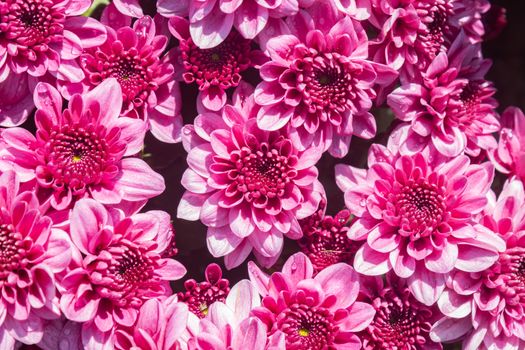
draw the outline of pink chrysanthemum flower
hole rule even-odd
[[[155,8],[159,14],[165,17],[180,16],[188,16],[188,9],[190,0],[179,0],[175,1],[171,0],[157,0]],[[141,5],[140,4],[139,0],[114,0],[109,6],[113,6],[117,11],[126,16],[140,18],[144,16],[144,13]]]
[[[324,191],[317,178],[318,172],[314,165],[321,156],[321,152],[314,148],[301,152],[294,148],[291,141],[280,133],[259,130],[255,119],[258,109],[253,100],[252,88],[242,84],[234,94],[234,104],[224,106],[221,115],[208,113],[199,115],[193,125],[183,127],[183,143],[188,153],[188,168],[182,178],[182,184],[186,189],[178,208],[178,217],[189,220],[200,220],[208,226],[207,241],[210,252],[216,257],[224,256],[227,269],[241,264],[253,249],[256,256],[265,266],[271,266],[279,256],[283,245],[283,235],[293,239],[301,238],[302,232],[297,220],[313,214],[317,208]]]
[[[359,246],[347,237],[348,225],[350,218],[350,212],[347,210],[342,210],[333,217],[324,214],[326,204],[322,201],[319,210],[311,216],[299,221],[303,232],[303,237],[298,242],[302,252],[311,260],[315,274],[331,265],[342,262],[352,264],[354,255]]]
[[[411,294],[404,280],[398,279],[391,275],[387,275],[386,283],[379,277],[362,277],[361,293],[365,296],[364,300],[371,304],[376,310],[374,318],[368,327],[358,335],[363,343],[363,350],[389,350],[393,349],[414,350],[443,350],[441,343],[430,340],[430,331],[432,324],[441,314],[437,308],[424,305],[415,299]]]
[[[27,84],[27,75],[34,77],[41,77],[48,72],[69,81],[78,81],[80,73],[80,80],[83,74],[74,60],[80,55],[83,49],[100,45],[106,38],[105,27],[93,18],[79,16],[91,6],[91,0],[68,1],[52,0],[1,0],[0,5],[0,90],[3,96],[0,109],[0,126],[7,126],[18,125],[24,122],[33,106],[28,99],[22,100],[22,94],[30,94]],[[8,105],[24,101],[21,105],[14,108]],[[32,79],[34,85],[36,79]]]
[[[104,204],[117,204],[123,201],[142,201],[162,193],[165,187],[163,178],[152,170],[142,159],[128,157],[140,152],[146,127],[143,121],[119,116],[122,104],[122,95],[120,87],[115,79],[109,79],[85,95],[74,95],[69,102],[68,108],[62,111],[62,99],[58,91],[49,84],[41,83],[35,89],[34,97],[37,108],[35,119],[37,127],[36,137],[23,128],[11,128],[2,131],[1,136],[6,145],[2,151],[4,154],[0,163],[1,168],[14,168],[24,181],[36,179],[39,190],[50,202],[51,206],[57,210],[63,210],[69,208],[75,200],[84,197],[92,197]]]
[[[172,296],[162,301],[155,299],[149,299],[141,306],[136,324],[133,327],[131,332],[127,332],[122,330],[117,330],[115,338],[115,348],[121,350],[137,349],[146,350],[176,350],[181,348],[181,344],[184,344],[183,335],[186,329],[189,315],[188,308],[184,303],[177,302],[176,296]]]
[[[74,244],[82,254],[82,264],[67,274],[61,283],[62,291],[60,306],[65,316],[72,321],[84,322],[82,332],[83,344],[89,349],[101,348],[103,344],[112,341],[113,332],[119,327],[130,327],[134,325],[141,306],[147,300],[168,295],[172,292],[168,282],[179,279],[187,272],[178,261],[160,256],[170,242],[169,214],[163,212],[155,211],[124,217],[121,211],[115,210],[108,212],[106,208],[94,200],[86,198],[77,202],[71,212],[70,225],[70,234]]]
[[[514,177],[506,182],[496,204],[487,207],[486,214],[481,220],[482,224],[498,234],[506,243],[506,250],[504,243],[498,259],[492,266],[478,273],[456,272],[447,282],[447,289],[438,301],[439,308],[446,316],[433,326],[432,335],[436,341],[448,342],[463,338],[463,350],[486,350],[521,349],[525,348],[525,318],[523,314],[525,307],[525,195],[523,183]]]
[[[178,300],[187,304],[190,311],[198,317],[203,318],[207,315],[209,307],[211,304],[217,301],[224,302],[229,292],[230,292],[229,281],[222,278],[222,271],[218,264],[211,264],[207,266],[205,273],[206,281],[198,283],[193,279],[186,280],[184,284],[186,291],[178,293]]]
[[[487,0],[450,1],[446,0],[410,0],[406,1],[386,0],[372,0],[372,15],[369,22],[380,31],[378,37],[370,45],[371,54],[376,62],[384,63],[400,71],[400,75],[403,82],[408,82],[419,76],[421,71],[425,71],[430,63],[439,53],[447,50],[461,28],[468,34],[464,39],[475,43],[480,42],[484,33],[484,28],[481,20],[482,14],[488,11],[490,4]]]
[[[169,26],[170,32],[180,41],[178,49],[179,53],[179,59],[175,66],[175,75],[187,83],[197,83],[200,93],[199,98],[202,102],[203,106],[212,111],[218,111],[225,105],[227,98],[226,89],[237,86],[241,80],[241,73],[256,63],[261,63],[265,59],[262,51],[251,50],[251,41],[243,38],[237,31],[233,30],[223,42],[217,46],[209,49],[202,49],[195,45],[190,35],[188,21],[180,16],[170,17]]]
[[[354,333],[365,329],[373,319],[375,311],[371,305],[356,300],[359,292],[358,274],[348,264],[340,263],[328,267],[313,277],[313,267],[309,259],[303,253],[296,253],[287,260],[281,272],[276,272],[269,276],[264,273],[251,261],[248,265],[250,278],[262,296],[262,306],[252,309],[252,314],[260,318],[266,325],[270,336],[284,335],[286,345],[286,349],[343,349],[356,350],[361,349],[361,341]]]
[[[189,1],[189,7],[190,33],[194,43],[199,47],[203,49],[213,48],[225,40],[234,27],[245,39],[254,39],[265,27],[270,17],[275,18],[279,18],[293,14],[298,11],[298,2],[294,0],[217,0],[204,0],[202,1]]]
[[[490,64],[487,60],[482,60],[479,56],[480,45],[470,45],[461,34],[456,40],[454,45],[447,54],[441,53],[434,59],[423,74],[421,82],[414,81],[403,85],[392,92],[388,97],[388,103],[397,118],[404,122],[403,127],[409,128],[405,139],[401,140],[401,152],[409,154],[419,153],[427,144],[444,156],[454,157],[464,152],[471,156],[478,156],[480,151],[496,147],[496,140],[492,134],[498,131],[500,127],[496,111],[497,101],[492,97],[495,92],[494,86],[483,77]]]
[[[180,142],[180,130],[182,126],[182,118],[180,114],[182,103],[178,84],[175,80],[172,62],[173,58],[170,53],[163,55],[168,43],[168,38],[157,29],[152,17],[146,16],[135,21],[132,28],[126,26],[116,30],[107,26],[107,40],[102,44],[84,51],[79,60],[85,76],[81,82],[74,84],[64,81],[59,81],[61,93],[70,98],[73,94],[90,91],[108,78],[115,78],[121,87],[123,100],[121,115],[133,118],[138,118],[148,122],[150,130],[156,138],[162,141],[171,143]]]
[[[219,350],[223,349],[240,350],[248,349],[252,350],[275,350],[284,349],[284,339],[281,337],[268,337],[267,331],[265,325],[257,318],[250,315],[251,310],[260,305],[260,297],[252,284],[247,280],[242,280],[233,286],[231,292],[224,302],[215,302],[210,306],[208,315],[204,318],[200,320],[198,326],[192,325],[191,316],[188,326],[193,334],[188,341],[188,348],[198,350]]]
[[[0,348],[7,350],[14,349],[15,340],[27,344],[35,344],[43,339],[45,320],[60,317],[60,312],[57,305],[56,279],[55,275],[67,268],[71,258],[71,243],[66,233],[60,230],[51,228],[51,219],[41,214],[39,202],[31,188],[24,192],[21,190],[19,180],[14,172],[8,171],[0,174]]]
[[[272,60],[262,65],[260,71],[263,81],[255,89],[255,101],[262,106],[257,117],[258,126],[265,130],[277,130],[285,127],[296,148],[303,150],[314,144],[320,145],[334,156],[341,157],[347,154],[352,135],[368,139],[376,134],[376,125],[374,117],[369,111],[376,94],[373,88],[376,84],[391,83],[398,74],[385,66],[368,61],[368,40],[365,32],[359,23],[348,17],[335,20],[332,26],[326,24],[319,28],[314,27],[314,23],[307,12],[302,11],[294,19],[295,28],[289,28],[294,33],[272,37],[265,46]],[[329,8],[323,5],[319,10]]]
[[[45,335],[35,348],[22,348],[18,350],[83,350],[84,348],[82,344],[81,333],[81,329],[82,325],[79,323],[70,321],[62,316],[61,318],[47,321],[44,328],[44,333]]]
[[[486,195],[492,182],[494,170],[490,163],[470,164],[469,158],[463,155],[434,166],[421,154],[410,156],[394,156],[382,146],[374,145],[369,154],[369,170],[364,170],[341,164],[336,167],[336,182],[345,193],[345,204],[357,218],[348,232],[349,238],[360,241],[366,240],[355,255],[354,266],[357,271],[366,275],[380,275],[392,270],[401,278],[406,278],[411,291],[418,300],[427,305],[435,303],[445,287],[445,279],[453,269],[469,272],[481,272],[496,261],[500,247],[498,237],[476,227],[473,217],[482,211],[487,202]]]
[[[497,170],[505,174],[512,174],[516,175],[523,180],[525,180],[525,145],[525,120],[525,116],[519,108],[513,107],[509,107],[504,112],[501,119],[502,127],[497,147],[490,149],[488,153],[489,158],[491,159]]]

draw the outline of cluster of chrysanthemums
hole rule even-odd
[[[525,115],[512,106],[499,116],[493,83],[484,79],[491,63],[480,52],[489,25],[493,34],[504,24],[504,11],[485,0],[161,0],[155,1],[119,0],[93,8],[92,0],[0,0],[0,345],[2,350],[31,346],[46,350],[168,350],[201,349],[223,350],[336,349],[440,350],[452,343],[466,350],[524,350],[525,340]],[[176,260],[175,228],[178,220],[199,221],[207,227],[207,249],[229,269],[243,265],[247,279],[231,284],[216,263],[206,267],[205,282],[187,278],[181,291],[169,284],[186,276],[186,268]],[[186,190],[182,198],[173,198],[177,219],[162,211],[142,209],[176,179],[162,178],[144,159],[144,137],[148,132],[164,143],[181,142],[188,156],[181,182]],[[327,196],[319,173],[333,171],[316,167],[322,156],[343,158],[350,152],[352,137],[378,140],[375,112],[381,108],[390,117],[382,144],[369,142],[367,167],[359,168],[339,162],[334,180],[347,207],[332,216],[326,214]],[[507,175],[502,191],[495,193],[491,188],[496,173]],[[296,254],[282,257],[284,239],[295,242]],[[180,90],[194,87],[198,92],[182,100]],[[182,107],[195,113],[182,119]]]

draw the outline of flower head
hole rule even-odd
[[[279,335],[284,336],[287,349],[336,349],[340,346],[350,349],[361,349],[361,342],[354,333],[362,330],[370,324],[375,312],[371,305],[356,301],[359,291],[358,277],[354,270],[348,265],[343,263],[332,265],[323,270],[313,277],[313,267],[309,259],[303,253],[297,253],[289,258],[283,267],[282,272],[276,272],[269,276],[265,274],[251,261],[248,266],[250,278],[263,298],[261,306],[253,309],[251,313],[267,324],[269,334],[274,336]]]
[[[354,255],[358,248],[358,245],[347,237],[348,228],[347,224],[350,219],[350,212],[347,210],[342,210],[333,217],[324,214],[325,208],[325,203],[321,202],[319,210],[311,216],[299,221],[303,231],[303,237],[299,242],[302,251],[311,261],[316,273],[331,265],[341,262],[352,264]]]
[[[419,153],[413,156],[396,156],[381,146],[372,147],[368,171],[339,164],[336,169],[338,186],[345,192],[345,204],[357,218],[348,232],[350,238],[356,240],[366,240],[355,255],[354,266],[358,272],[368,275],[380,275],[392,270],[400,277],[408,279],[409,288],[417,299],[427,305],[434,304],[444,289],[446,276],[454,269],[471,272],[482,271],[495,262],[502,243],[497,236],[478,227],[474,219],[483,209],[487,202],[486,195],[492,181],[494,170],[488,162],[479,165],[471,164],[467,156],[460,156],[435,166]]]
[[[459,271],[451,276],[447,283],[447,289],[437,303],[445,316],[433,326],[432,334],[436,341],[450,341],[464,336],[464,345],[474,349],[501,349],[510,348],[517,349],[525,346],[525,321],[523,317],[523,311],[525,307],[525,210],[525,194],[523,183],[514,177],[506,182],[497,202],[487,207],[481,223],[489,229],[497,233],[506,243],[494,264],[480,272],[474,273]],[[454,331],[450,331],[452,326]]]
[[[296,148],[303,150],[317,143],[334,156],[341,157],[347,154],[352,135],[368,139],[374,136],[376,131],[375,119],[369,112],[376,94],[373,88],[378,83],[391,83],[398,74],[383,66],[366,60],[368,53],[368,40],[365,32],[359,23],[347,17],[343,17],[324,30],[313,27],[296,28],[297,33],[276,36],[270,39],[266,45],[271,61],[262,65],[260,71],[263,82],[256,87],[255,101],[262,106],[257,117],[258,126],[265,130],[277,130],[285,127]],[[308,14],[302,12],[296,17],[296,22],[312,23]]]
[[[14,344],[14,340],[27,344],[36,344],[41,340],[44,334],[45,319],[59,318],[60,313],[56,305],[57,301],[56,282],[55,275],[66,269],[71,259],[70,240],[65,232],[51,228],[51,219],[41,214],[38,200],[33,191],[22,191],[19,180],[13,171],[0,173],[0,342],[5,349],[10,349],[9,344]]]
[[[62,98],[56,89],[48,84],[42,83],[36,86],[34,97],[38,109],[35,118],[37,128],[36,137],[23,128],[11,128],[3,131],[1,135],[6,144],[6,154],[1,162],[3,167],[14,167],[25,181],[36,179],[39,189],[50,201],[51,206],[57,210],[69,208],[74,201],[83,197],[92,197],[105,204],[117,204],[124,200],[129,201],[141,201],[161,193],[164,189],[164,182],[161,176],[157,174],[141,159],[128,157],[139,152],[142,146],[145,130],[145,123],[139,120],[119,116],[122,103],[122,95],[120,87],[115,79],[109,79],[85,95],[74,95],[69,102],[68,108],[62,111]]]
[[[67,318],[77,322],[83,322],[82,338],[85,346],[104,343],[117,327],[130,327],[134,325],[141,307],[149,299],[165,296],[170,293],[169,281],[180,279],[186,272],[185,268],[175,260],[161,257],[162,253],[170,242],[169,215],[163,212],[153,211],[125,217],[119,210],[109,211],[95,200],[86,198],[77,202],[71,213],[70,233],[73,242],[82,255],[81,265],[67,273],[62,282],[63,293],[60,302],[61,308]]]
[[[301,229],[297,220],[313,214],[324,192],[317,178],[317,170],[314,166],[321,154],[318,149],[312,148],[302,152],[294,148],[291,141],[280,133],[260,130],[255,119],[258,109],[254,103],[250,88],[243,84],[235,92],[233,105],[225,105],[220,115],[208,113],[199,115],[192,126],[185,126],[183,134],[183,143],[188,151],[188,168],[183,175],[182,182],[187,191],[183,196],[178,209],[178,217],[193,220],[200,219],[208,228],[207,246],[214,257],[225,256],[227,268],[239,265],[248,255],[253,248],[258,259],[268,266],[273,264],[282,250],[283,235],[296,239],[302,237]]]
[[[228,280],[222,278],[222,271],[218,264],[211,264],[207,266],[205,273],[206,281],[198,283],[193,279],[186,280],[184,286],[187,292],[178,292],[178,300],[187,304],[191,312],[200,318],[204,318],[208,313],[210,305],[217,301],[224,302],[230,291],[229,282]]]
[[[411,154],[419,152],[428,145],[446,157],[454,157],[464,152],[471,156],[478,156],[480,151],[496,147],[496,142],[492,134],[498,131],[500,127],[496,111],[497,103],[493,96],[495,90],[491,82],[484,80],[483,76],[490,64],[487,60],[483,60],[479,54],[479,46],[467,44],[464,35],[459,35],[448,54],[440,53],[429,65],[420,83],[416,81],[401,85],[388,96],[388,103],[397,118],[404,122],[403,127],[409,128],[405,138],[401,140],[401,152]]]

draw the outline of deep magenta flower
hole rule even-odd
[[[71,207],[75,200],[84,197],[92,197],[104,204],[117,204],[123,201],[142,201],[162,193],[165,187],[163,178],[152,170],[142,159],[129,157],[141,151],[146,126],[143,121],[126,117],[119,117],[122,104],[122,95],[120,86],[115,79],[108,79],[85,95],[74,95],[69,102],[68,108],[62,111],[62,99],[58,91],[49,84],[41,83],[35,89],[34,97],[37,108],[35,119],[37,127],[36,137],[26,130],[21,128],[6,129],[0,134],[5,144],[1,152],[5,154],[0,162],[0,168],[14,168],[24,181],[36,179],[39,191],[48,199],[51,206],[57,210],[63,210]]]
[[[221,115],[209,113],[198,115],[193,124],[183,128],[183,143],[188,153],[187,161],[189,166],[182,178],[182,184],[186,189],[178,208],[178,217],[189,220],[201,220],[208,228],[207,238],[208,248],[214,257],[224,256],[227,269],[241,264],[253,249],[259,261],[270,267],[279,256],[283,245],[283,235],[296,240],[302,236],[298,220],[314,213],[324,193],[322,186],[317,179],[318,172],[314,165],[322,154],[315,147],[302,152],[294,148],[291,141],[280,133],[261,130],[257,127],[256,118],[258,108],[253,101],[252,88],[242,83],[234,94],[234,105],[227,105],[221,110]]]
[[[21,190],[19,179],[13,171],[7,171],[0,174],[0,349],[14,350],[15,340],[27,344],[35,344],[41,341],[44,334],[45,320],[60,317],[60,312],[57,305],[56,275],[66,269],[71,259],[71,243],[66,233],[60,230],[51,228],[51,219],[42,215],[38,200],[29,187],[27,192]]]
[[[34,106],[26,97],[30,92],[28,84],[28,74],[31,78],[32,86],[37,83],[35,78],[42,77],[48,72],[56,77],[60,77],[71,82],[77,81],[83,77],[81,70],[75,60],[81,53],[83,49],[100,45],[106,38],[106,31],[103,25],[93,18],[79,16],[91,6],[91,0],[68,1],[54,0],[35,0],[29,2],[25,0],[1,0],[0,5],[0,90],[3,96],[0,106],[0,126],[7,126],[19,125],[24,122]]]
[[[360,245],[349,239],[347,235],[348,227],[348,223],[350,219],[350,212],[346,209],[339,212],[334,217],[325,215],[325,203],[321,202],[320,207],[313,215],[299,221],[303,231],[303,237],[298,242],[302,252],[311,260],[315,274],[331,265],[342,262],[352,265],[354,255]]]
[[[478,273],[471,273],[459,271],[451,276],[447,283],[447,288],[438,301],[439,308],[446,316],[433,326],[432,335],[436,341],[453,341],[464,337],[463,350],[486,350],[521,349],[525,347],[525,320],[523,313],[525,306],[525,285],[524,281],[525,271],[525,193],[523,183],[514,177],[506,182],[496,203],[487,207],[485,214],[481,221],[484,226],[495,232],[506,242],[496,262],[491,266]]]
[[[420,72],[425,71],[433,59],[441,52],[446,52],[459,31],[464,30],[467,36],[463,39],[472,43],[479,43],[485,31],[481,19],[483,14],[489,10],[491,4],[486,0],[409,0],[405,1],[389,0],[372,0],[370,23],[380,31],[378,36],[370,45],[371,54],[375,62],[384,63],[399,71],[402,81],[407,83],[420,76]]]
[[[210,306],[208,315],[204,318],[200,320],[197,327],[193,326],[191,319],[188,323],[188,328],[192,331],[193,335],[188,341],[188,348],[198,350],[221,350],[225,349],[238,350],[250,349],[251,350],[273,350],[284,349],[284,339],[281,337],[268,337],[267,331],[264,323],[257,318],[250,315],[252,309],[260,305],[260,298],[254,286],[247,280],[242,280],[233,286],[231,292],[224,302],[215,302]]]
[[[265,46],[272,60],[261,66],[260,73],[263,80],[255,89],[255,101],[262,106],[257,117],[258,126],[265,130],[277,130],[285,127],[296,148],[303,150],[313,145],[320,145],[334,156],[341,157],[347,154],[352,135],[368,139],[372,138],[376,132],[376,125],[374,117],[369,111],[376,94],[373,88],[377,84],[391,83],[398,74],[385,66],[367,60],[368,52],[368,39],[364,30],[359,23],[348,17],[336,18],[333,23],[326,23],[322,26],[315,27],[311,16],[302,10],[294,19],[293,23],[298,25],[290,29],[292,33],[272,37]]]
[[[439,343],[430,339],[430,331],[432,324],[442,315],[436,307],[430,307],[422,304],[413,297],[406,285],[405,280],[395,278],[391,274],[386,277],[386,284],[381,277],[362,277],[361,291],[365,301],[371,304],[376,311],[374,318],[368,327],[358,335],[363,343],[363,350],[389,350],[393,349],[414,350],[440,350],[444,347]]]
[[[230,291],[229,282],[227,279],[222,278],[222,271],[218,264],[211,264],[206,267],[205,274],[206,281],[198,283],[193,279],[186,280],[184,283],[184,287],[187,291],[177,293],[178,300],[187,304],[190,312],[203,319],[208,313],[210,305],[217,301],[224,302]]]
[[[227,98],[226,89],[237,86],[241,80],[241,73],[252,66],[265,60],[263,52],[251,49],[251,41],[243,38],[236,30],[232,30],[226,39],[217,46],[209,49],[202,49],[195,45],[189,31],[189,22],[184,18],[176,16],[169,19],[169,30],[179,42],[178,52],[179,58],[175,63],[175,72],[177,77],[187,83],[197,83],[200,92],[199,99],[206,108],[213,111],[218,111],[225,105]]]
[[[187,305],[183,303],[177,302],[177,297],[174,295],[162,301],[155,299],[149,299],[141,306],[136,324],[132,328],[132,332],[127,332],[123,330],[117,330],[115,338],[115,348],[122,350],[136,349],[147,350],[176,350],[181,348],[181,344],[186,344],[182,338],[187,326],[188,318],[189,314]]]
[[[130,327],[135,324],[141,307],[146,300],[171,295],[170,281],[180,279],[187,271],[178,261],[160,256],[170,242],[169,216],[166,212],[153,211],[132,215],[126,218],[121,211],[115,210],[109,211],[93,199],[85,198],[76,203],[71,213],[70,224],[70,233],[73,243],[82,255],[81,265],[71,270],[64,278],[61,285],[63,291],[60,300],[60,307],[66,317],[72,321],[83,322],[82,331],[83,345],[91,349],[99,349],[108,342],[112,342],[113,334],[118,327]]]
[[[444,156],[454,157],[464,152],[471,156],[478,156],[480,151],[496,147],[496,140],[492,134],[498,131],[500,126],[496,110],[497,102],[492,96],[495,92],[493,85],[482,78],[490,65],[490,62],[481,58],[479,45],[470,45],[464,36],[460,34],[448,54],[440,53],[431,63],[423,74],[420,82],[414,81],[401,85],[388,96],[388,103],[397,118],[404,122],[403,127],[409,128],[405,138],[401,140],[401,152],[414,155],[428,145]]]
[[[487,202],[486,196],[492,182],[494,170],[490,163],[470,164],[468,156],[462,155],[448,161],[432,164],[423,155],[405,156],[392,155],[389,150],[374,144],[369,154],[369,170],[364,170],[341,164],[336,167],[336,181],[345,194],[345,205],[357,218],[347,233],[352,240],[366,240],[355,255],[354,266],[357,271],[366,275],[380,275],[393,270],[397,276],[408,279],[408,286],[418,300],[427,305],[435,303],[445,287],[445,280],[453,269],[469,272],[483,271],[497,260],[501,241],[497,236],[477,227],[474,219],[483,209]]]
[[[372,306],[363,302],[356,301],[359,291],[358,275],[350,266],[344,263],[339,263],[328,267],[313,277],[313,267],[309,259],[303,253],[296,253],[289,258],[283,267],[282,272],[275,272],[269,276],[262,272],[253,262],[249,262],[248,266],[250,278],[263,298],[261,306],[252,309],[252,314],[258,317],[266,324],[270,336],[284,335],[287,350],[305,349],[341,349],[356,350],[361,349],[361,341],[354,333],[365,329],[373,319],[375,311]]]
[[[298,11],[298,2],[294,0],[204,0],[200,1],[189,1],[189,7],[190,33],[194,43],[203,50],[217,46],[227,38],[233,27],[246,39],[254,39],[265,27],[270,17],[279,18],[293,14]]]
[[[489,158],[491,159],[497,170],[505,174],[513,174],[525,181],[525,147],[523,146],[525,143],[525,116],[519,108],[513,107],[509,107],[504,112],[501,119],[502,127],[499,136],[499,142],[497,147],[490,149],[488,153]]]
[[[132,28],[126,26],[116,30],[107,26],[107,40],[102,44],[84,51],[79,60],[85,76],[83,80],[78,83],[73,84],[67,81],[59,81],[61,92],[68,98],[77,93],[90,91],[108,78],[115,78],[121,86],[123,101],[121,115],[133,118],[138,118],[148,122],[149,128],[155,137],[164,142],[180,142],[180,130],[182,126],[182,118],[180,114],[182,103],[178,84],[175,80],[172,62],[173,58],[173,52],[163,55],[168,43],[168,38],[160,33],[151,17],[145,16],[135,21]]]

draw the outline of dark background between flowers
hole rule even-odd
[[[181,144],[164,144],[148,135],[145,141],[144,159],[151,165],[153,169],[164,177],[166,184],[166,191],[161,195],[150,200],[144,210],[164,210],[171,215],[176,233],[176,242],[178,253],[175,258],[187,268],[188,272],[184,278],[172,284],[174,292],[182,291],[184,279],[194,278],[199,281],[204,279],[204,270],[209,263],[218,263],[223,269],[223,276],[229,279],[232,285],[243,278],[247,278],[247,269],[245,263],[238,267],[229,271],[224,268],[222,259],[216,259],[208,252],[206,244],[206,227],[198,221],[192,222],[177,219],[176,215],[178,203],[184,191],[181,182],[182,175],[187,166],[186,161],[186,153]],[[497,37],[486,41],[483,46],[484,56],[493,60],[493,64],[487,79],[493,81],[498,90],[496,97],[500,104],[499,111],[502,112],[507,106],[517,106],[525,110],[525,2],[518,0],[493,0],[492,4],[506,8],[507,25]],[[325,154],[317,165],[321,182],[325,188],[328,201],[327,214],[332,215],[344,208],[343,193],[337,188],[334,178],[334,165],[341,163],[366,168],[367,149],[371,143],[385,143],[392,118],[387,108],[372,110],[378,123],[378,133],[374,139],[367,141],[357,138],[353,138],[348,155],[342,159],[337,159]],[[188,85],[181,83],[183,105],[182,110],[185,124],[191,123],[197,114],[195,104],[198,91],[195,84]],[[289,256],[299,250],[298,246],[294,241],[286,240],[282,254],[270,272],[279,270]],[[242,74],[245,80],[255,85],[259,80],[257,71],[253,69]],[[155,13],[155,1],[143,0],[141,2],[146,13],[151,15]],[[504,178],[498,173],[494,186],[496,192],[500,188]],[[34,124],[31,117],[23,127],[34,131]],[[446,346],[445,349],[452,350],[461,348],[459,344]],[[94,16],[100,13],[100,9],[96,9]],[[493,34],[489,29],[487,34]]]

